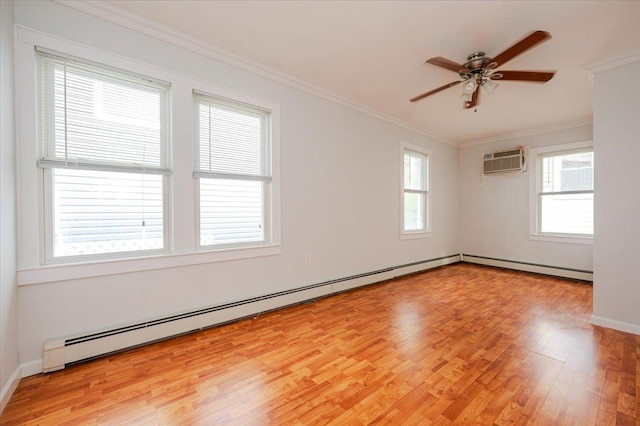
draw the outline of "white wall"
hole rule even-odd
[[[411,262],[458,253],[457,206],[457,149],[387,122],[298,90],[51,2],[19,2],[16,6],[16,24],[79,43],[280,103],[281,123],[281,194],[282,250],[280,255],[20,286],[20,362],[37,369],[44,342],[49,339],[246,298]],[[431,238],[401,241],[399,237],[400,209],[400,141],[421,145],[432,150],[432,233]],[[305,267],[304,255],[311,254],[312,264]],[[22,148],[34,141],[20,140]],[[29,102],[19,93],[20,101]]]
[[[15,179],[15,151],[13,79],[13,23],[14,5],[13,1],[0,1],[0,412],[3,403],[10,394],[13,386],[17,384],[18,374],[18,291],[16,285],[16,204]]]
[[[528,174],[503,175],[481,179],[482,154],[521,146],[535,148],[588,140],[592,140],[592,126],[586,125],[550,132],[501,140],[491,143],[463,147],[459,154],[459,179],[460,213],[462,240],[462,253],[493,258],[589,271],[593,271],[592,256],[592,245],[538,241],[529,239],[529,211],[530,195]]]
[[[594,302],[592,323],[640,334],[640,280],[637,266],[640,253],[640,183],[637,172],[640,156],[640,109],[637,104],[640,97],[640,61],[595,74],[594,91],[594,153],[597,163],[595,172]]]

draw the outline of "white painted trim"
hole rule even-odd
[[[42,231],[42,200],[38,200],[40,176],[32,172],[37,157],[36,144],[19,144],[18,156],[20,160],[17,172],[23,177],[19,179],[18,204],[27,214],[27,220],[21,216],[17,220],[39,225],[19,226],[18,230],[22,244],[18,254],[20,259],[17,274],[18,285],[40,284],[50,282],[192,265],[280,254],[281,222],[279,174],[280,154],[279,148],[280,128],[280,106],[277,102],[212,84],[208,82],[128,58],[24,28],[17,28],[16,39],[18,43],[16,66],[21,65],[18,82],[22,92],[33,95],[25,97],[35,99],[35,86],[32,81],[35,74],[35,45],[91,61],[108,64],[114,67],[170,82],[173,87],[172,100],[188,92],[187,102],[190,106],[192,90],[197,89],[271,109],[272,119],[272,166],[273,170],[272,197],[272,240],[270,245],[218,250],[194,251],[194,240],[184,238],[185,233],[178,234],[177,229],[173,230],[173,253],[163,252],[153,256],[136,255],[118,258],[83,260],[78,263],[62,262],[41,266],[44,241]],[[36,121],[34,105],[25,105],[23,114],[17,108],[18,131],[27,140],[36,140]],[[192,158],[188,156],[189,177],[192,172],[191,164]],[[176,208],[168,210],[168,214],[177,212]],[[191,116],[187,127],[191,129]]]
[[[592,314],[590,321],[591,324],[597,326],[605,327],[637,335],[640,335],[640,325],[628,323],[598,316]]]
[[[589,237],[566,235],[552,235],[539,233],[538,197],[540,180],[539,177],[542,172],[542,166],[538,156],[545,153],[577,150],[587,148],[593,149],[593,140],[587,140],[563,144],[540,147],[529,150],[529,164],[531,167],[531,172],[529,175],[529,239],[534,240],[550,242],[577,244],[593,244],[593,236]]]
[[[54,0],[58,3],[129,29],[199,54],[274,81],[330,101],[433,139],[440,142],[456,147],[456,144],[439,135],[406,122],[385,113],[380,112],[360,103],[351,100],[302,80],[216,46],[209,44],[183,33],[116,7],[102,1],[96,1]]]
[[[423,239],[430,238],[431,236],[431,232],[402,232],[400,236],[400,240],[406,240]]]
[[[141,258],[125,258],[70,264],[60,264],[21,269],[17,271],[18,286],[37,284],[42,284],[51,282],[143,271],[171,268],[231,260],[277,255],[281,253],[280,245],[267,247],[228,249],[217,251],[213,251],[179,254],[152,256]]]
[[[35,360],[21,364],[21,370],[22,372],[21,377],[24,378],[38,374],[43,373],[43,359],[37,359]]]
[[[464,258],[464,262],[478,264],[528,272],[543,274],[587,281],[593,281],[593,273],[587,272],[573,271],[559,268],[555,268],[552,266],[546,266],[532,265],[515,261],[482,258],[467,254]]]
[[[545,127],[532,129],[505,134],[472,141],[468,141],[460,143],[459,147],[463,148],[491,143],[510,139],[514,139],[522,137],[533,136],[548,133],[571,129],[588,125],[592,125],[594,119],[590,118],[589,119],[573,121],[549,126]]]
[[[640,49],[634,50],[615,57],[610,58],[602,61],[585,65],[584,68],[591,76],[606,71],[617,68],[636,62],[640,61]]]
[[[17,366],[5,385],[0,392],[0,414],[2,413],[16,389],[22,376],[21,366]]]
[[[529,234],[529,240],[530,240],[559,243],[577,244],[588,245],[593,245],[593,237],[566,236],[555,235],[535,234]]]
[[[451,264],[457,263],[462,261],[462,254],[457,256],[447,257],[447,258],[430,261],[408,266],[401,267],[394,269],[394,277],[400,277],[404,275],[411,274],[428,270],[434,268]]]
[[[431,226],[431,203],[432,171],[433,158],[431,150],[419,145],[401,141],[400,146],[400,174],[399,178],[400,190],[400,240],[406,240],[417,239],[430,237],[432,231]],[[404,156],[406,150],[413,151],[426,157],[427,177],[426,175],[427,183],[425,229],[416,231],[404,231]]]

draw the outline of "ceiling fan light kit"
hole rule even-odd
[[[492,78],[488,78],[483,81],[481,86],[483,89],[487,94],[491,94],[499,85],[498,83],[494,82]]]
[[[462,83],[462,96],[464,108],[469,109],[477,105],[480,86],[488,94],[492,93],[498,85],[494,80],[544,83],[552,79],[556,71],[503,71],[497,72],[493,70],[497,68],[535,46],[552,38],[550,33],[538,30],[533,32],[524,38],[493,58],[486,56],[485,52],[480,51],[470,54],[463,65],[442,57],[429,58],[426,62],[458,73],[460,80],[452,82],[410,99],[412,103],[453,86]]]

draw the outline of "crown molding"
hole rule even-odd
[[[207,43],[186,34],[134,14],[100,0],[88,0],[84,1],[70,0],[53,0],[57,3],[137,32],[243,70],[285,85],[365,114],[448,145],[458,147],[458,145],[442,136],[361,104],[322,88],[252,60]]]
[[[482,139],[464,142],[459,145],[459,148],[464,148],[473,146],[482,145],[505,140],[537,135],[580,127],[588,125],[592,125],[593,121],[591,117],[588,119],[580,120],[558,124],[555,125],[521,131],[500,135]]]
[[[601,61],[585,65],[584,68],[591,76],[609,70],[640,61],[640,49],[628,52],[624,54]]]

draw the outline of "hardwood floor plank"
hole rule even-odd
[[[0,417],[1,425],[118,424],[273,424],[302,425],[310,424],[497,425],[517,424],[638,425],[640,384],[640,336],[590,325],[592,286],[586,283],[467,264],[457,264],[385,282],[117,354],[53,373],[23,379]]]

